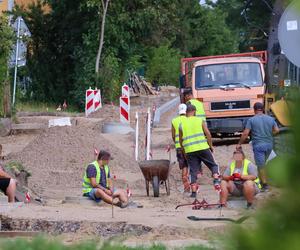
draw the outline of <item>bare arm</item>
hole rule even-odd
[[[222,179],[226,181],[228,181],[232,180],[232,177],[227,175],[224,175],[223,173]]]
[[[174,126],[172,124],[172,137],[174,144],[175,142],[175,132],[176,134]]]
[[[211,149],[213,150],[212,137],[210,132],[206,124],[206,122],[203,122],[202,124],[202,128],[205,135],[207,139],[207,141]]]
[[[4,178],[12,178],[12,177],[1,169],[0,170],[0,179],[1,177]]]
[[[279,134],[280,131],[277,125],[273,126],[272,132],[273,130],[273,135],[275,135]]]
[[[181,148],[184,154],[183,140],[183,135],[181,127],[179,129],[179,141]]]
[[[243,132],[240,139],[238,144],[239,146],[245,142],[248,137],[250,133],[250,129],[248,129],[246,128]]]
[[[257,177],[253,175],[243,175],[242,174],[241,179],[245,181],[249,180],[254,181]]]

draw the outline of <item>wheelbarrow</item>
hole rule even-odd
[[[165,186],[167,194],[167,195],[171,195],[170,194],[169,173],[170,167],[170,161],[168,160],[148,160],[144,161],[138,162],[145,179],[147,196],[149,196],[149,184],[151,181],[153,188],[154,197],[159,197],[159,191],[160,183],[163,182]]]

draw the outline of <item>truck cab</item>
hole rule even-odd
[[[264,65],[267,60],[267,53],[264,51],[258,52],[206,57],[186,58],[182,59],[182,75],[184,79],[181,90],[182,95],[187,87],[192,89],[193,93],[193,97],[203,102],[206,115],[208,128],[214,136],[227,136],[236,134],[242,132],[248,119],[254,115],[253,106],[255,102],[264,102],[264,97],[266,90]]]

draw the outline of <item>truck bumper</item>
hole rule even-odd
[[[247,121],[250,117],[235,117],[233,118],[222,118],[212,119],[208,118],[207,121],[207,125],[211,133],[214,135],[220,134],[221,135],[228,135],[237,133],[241,133],[244,129],[246,125]]]

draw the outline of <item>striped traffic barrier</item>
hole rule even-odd
[[[101,93],[100,89],[97,89],[97,87],[94,91],[94,111],[96,111],[100,109],[101,108],[102,108]]]
[[[129,86],[125,84],[122,86],[122,97],[126,97],[130,98],[130,95]]]
[[[91,87],[87,90],[86,91],[86,98],[85,109],[85,113],[86,117],[94,111],[94,90],[91,89]]]
[[[120,120],[122,123],[126,123],[126,124],[130,123],[130,102],[128,97],[122,97],[124,96],[120,97]]]

